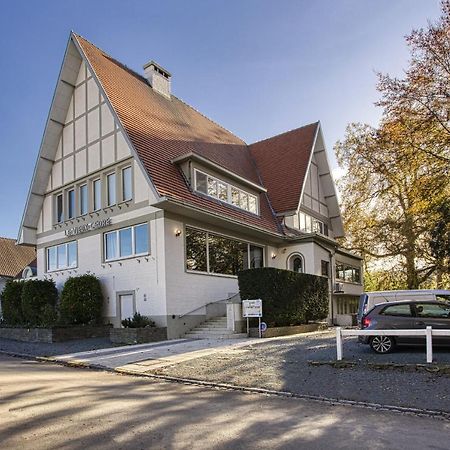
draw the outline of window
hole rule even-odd
[[[244,191],[230,184],[195,169],[195,190],[211,197],[213,197],[237,207],[258,215],[258,203],[257,196]]]
[[[288,261],[289,261],[288,266],[289,270],[300,273],[304,273],[304,263],[303,256],[299,254],[295,254],[290,257]]]
[[[445,318],[450,318],[450,305],[444,304],[445,303],[439,304],[423,303],[421,304],[415,304],[414,307],[417,317],[426,318],[436,318],[440,319]]]
[[[101,181],[102,180],[98,179],[93,181],[93,205],[94,211],[97,211],[101,209],[102,205],[101,185]]]
[[[64,218],[63,211],[63,196],[62,194],[58,194],[55,201],[56,203],[56,222],[59,223],[63,222]]]
[[[107,206],[111,206],[116,204],[116,177],[115,173],[110,173],[112,174],[107,175]]]
[[[47,248],[47,272],[53,271],[73,268],[77,267],[78,262],[77,259],[77,241],[73,241],[59,245]]]
[[[352,283],[356,283],[361,284],[361,269],[350,265],[337,262],[336,265],[336,279],[342,281]]]
[[[79,186],[79,207],[80,215],[84,215],[88,213],[88,193],[87,186],[86,184]]]
[[[67,192],[68,212],[68,219],[73,219],[75,216],[75,191],[76,190],[72,189]]]
[[[104,257],[105,261],[109,261],[124,258],[149,254],[148,224],[146,223],[109,232],[104,234]]]
[[[322,260],[321,263],[321,275],[327,277],[329,277],[329,265],[330,265],[329,261]]]
[[[123,169],[122,170],[122,201],[127,201],[132,199],[132,171],[131,167],[127,167]]]
[[[186,228],[186,270],[218,274],[235,275],[241,270],[251,268],[256,268],[263,267],[263,248],[255,245],[221,236],[216,234],[190,228]]]
[[[393,316],[404,316],[408,317],[412,315],[411,313],[411,309],[409,304],[398,304],[400,305],[395,305],[387,307],[379,314]]]
[[[328,226],[324,222],[309,215],[303,212],[299,212],[298,216],[294,216],[294,226],[302,231],[309,233],[318,233],[328,235]]]

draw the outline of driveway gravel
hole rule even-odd
[[[186,378],[286,391],[293,393],[376,403],[388,405],[450,412],[450,376],[432,373],[396,370],[375,370],[368,367],[367,362],[418,363],[425,363],[425,354],[423,349],[405,348],[389,355],[377,355],[371,352],[368,347],[357,343],[356,338],[345,338],[344,355],[346,360],[352,360],[358,362],[354,367],[336,368],[326,365],[312,366],[308,361],[324,361],[335,360],[335,340],[333,332],[304,336],[299,336],[238,348],[156,369],[151,369],[147,372]],[[435,351],[435,359],[442,364],[450,364],[450,350]]]

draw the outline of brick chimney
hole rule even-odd
[[[166,70],[153,61],[151,61],[143,66],[144,70],[145,76],[153,90],[166,97],[170,99],[171,93],[171,74]]]

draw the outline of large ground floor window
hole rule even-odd
[[[249,243],[232,239],[213,233],[187,227],[186,230],[186,270],[218,274],[235,275],[241,270],[252,268],[258,268],[263,267],[263,248]]]

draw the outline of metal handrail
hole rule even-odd
[[[186,313],[179,315],[178,318],[182,318],[194,312],[213,304],[227,301],[231,300],[239,296],[239,293],[237,293],[227,298],[218,300],[211,302],[208,303],[204,305],[202,305]]]

